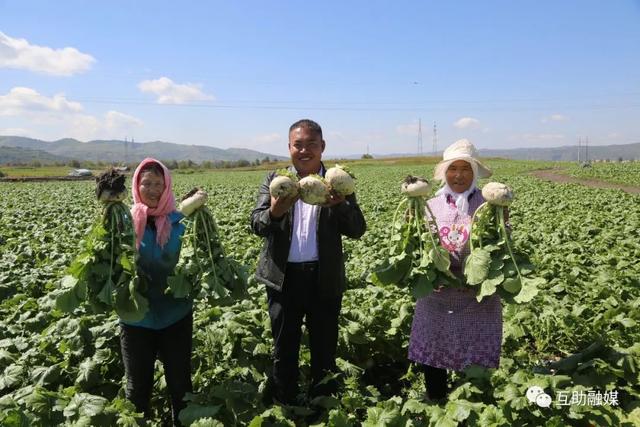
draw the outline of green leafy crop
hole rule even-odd
[[[533,267],[526,254],[516,251],[505,223],[505,207],[484,202],[476,211],[473,216],[469,241],[471,252],[465,261],[464,272],[468,284],[477,288],[477,300],[481,301],[484,297],[492,295],[497,292],[505,301],[519,303],[529,302],[537,295],[538,289],[546,283],[544,279],[533,275]]]
[[[450,260],[448,251],[440,245],[435,219],[423,196],[408,196],[398,204],[391,224],[394,232],[390,239],[388,258],[384,259],[381,266],[375,269],[371,275],[371,281],[376,284],[383,285],[393,284],[409,288],[416,299],[420,298],[432,292],[435,286],[460,286],[459,281],[450,271]],[[398,220],[398,214],[404,210],[404,219]],[[425,216],[425,209],[429,214]]]
[[[71,312],[86,300],[94,312],[99,313],[115,309],[121,319],[133,322],[142,320],[148,309],[148,301],[143,295],[145,291],[137,275],[136,263],[135,236],[128,208],[121,202],[109,202],[104,207],[102,216],[96,223],[86,241],[86,245],[70,266],[66,275],[61,280],[62,291],[56,298],[56,307],[65,312]]]
[[[185,233],[182,238],[182,246],[179,260],[174,274],[167,279],[168,291],[178,298],[194,298],[205,297],[213,304],[229,303],[246,295],[247,277],[246,269],[232,258],[225,256],[224,250],[220,240],[219,231],[212,214],[206,206],[202,206],[190,215],[182,220],[186,227]]]

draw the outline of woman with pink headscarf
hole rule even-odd
[[[193,324],[191,299],[175,298],[169,293],[165,293],[167,286],[167,277],[172,274],[178,260],[184,226],[180,221],[184,217],[176,208],[170,172],[161,162],[147,157],[137,167],[133,176],[132,189],[134,204],[131,211],[133,220],[139,257],[137,262],[138,272],[149,302],[149,310],[142,320],[134,323],[121,320],[121,350],[127,379],[126,396],[147,419],[151,415],[150,402],[154,380],[154,365],[157,357],[163,362],[166,382],[171,398],[174,425],[179,425],[178,414],[185,405],[183,398],[186,392],[192,392],[191,373],[192,331]]]

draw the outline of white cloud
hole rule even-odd
[[[26,136],[30,134],[30,133],[27,129],[21,128],[0,128],[0,135],[7,136]]]
[[[459,119],[453,124],[456,128],[461,129],[472,129],[477,128],[480,126],[480,122],[478,119],[470,117],[463,117]]]
[[[607,138],[612,139],[620,139],[624,136],[620,133],[615,131],[610,133],[607,136]]]
[[[419,124],[417,121],[409,124],[401,124],[397,126],[396,127],[396,133],[401,135],[418,136]]]
[[[547,117],[543,117],[541,120],[542,123],[553,122],[564,122],[569,120],[570,119],[566,116],[561,114],[553,114]]]
[[[340,131],[331,131],[325,134],[325,140],[335,140],[346,141],[347,139],[344,133]]]
[[[256,144],[270,144],[278,142],[282,142],[284,139],[282,135],[278,133],[271,133],[269,134],[265,134],[254,137],[253,142]]]
[[[106,129],[117,129],[130,128],[135,127],[142,126],[143,122],[139,119],[129,115],[112,110],[109,110],[105,115],[104,121]]]
[[[0,68],[4,68],[23,69],[40,73],[64,76],[69,76],[86,71],[90,69],[95,60],[92,56],[81,52],[74,48],[70,47],[58,49],[30,44],[27,40],[12,38],[0,31]]]
[[[215,100],[214,96],[206,94],[202,91],[202,85],[190,83],[182,84],[178,84],[166,77],[162,77],[155,80],[144,80],[138,84],[139,90],[146,93],[151,93],[157,96],[157,103],[162,104],[184,104],[193,101],[198,101]]]
[[[57,94],[52,97],[48,97],[39,93],[33,89],[24,87],[15,87],[6,95],[0,95],[0,116],[12,117],[12,120],[20,120],[27,123],[35,131],[28,134],[49,135],[54,134],[64,137],[73,137],[81,140],[99,138],[120,138],[125,134],[130,134],[134,129],[143,125],[142,120],[118,111],[108,111],[101,117],[84,113],[84,108],[80,103],[66,99],[65,94]]]
[[[42,95],[33,89],[25,87],[15,87],[6,95],[0,95],[0,116],[13,116],[27,113],[58,112],[56,113],[75,112],[79,112],[83,110],[82,105],[76,102],[68,101],[63,94],[57,94],[50,98]]]
[[[83,114],[75,115],[69,118],[69,125],[66,131],[68,136],[81,140],[102,139],[121,138],[125,135],[131,135],[136,128],[143,126],[143,122],[135,117],[119,112],[111,110],[107,112],[101,117]]]

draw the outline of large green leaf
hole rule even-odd
[[[142,320],[148,311],[148,300],[136,291],[132,294],[128,288],[121,288],[117,290],[116,297],[116,312],[121,319],[126,322],[138,322]]]
[[[525,303],[530,301],[539,293],[539,288],[547,282],[542,278],[530,278],[522,277],[522,287],[519,293],[514,297],[514,301],[518,303]]]
[[[372,273],[371,277],[372,283],[380,285],[397,284],[407,275],[411,268],[411,258],[403,252],[401,255],[391,259],[392,263],[383,266],[383,267],[376,270]]]
[[[443,247],[438,245],[438,246],[430,249],[429,253],[433,263],[436,269],[447,274],[451,274],[450,269],[451,264],[449,252]]]
[[[491,253],[479,247],[478,249],[474,249],[466,259],[465,264],[464,271],[468,284],[473,285],[477,285],[483,282],[487,278],[491,261]]]
[[[185,425],[190,425],[195,421],[201,418],[214,417],[221,410],[221,405],[216,405],[206,406],[198,404],[193,403],[189,403],[185,408],[180,411],[179,418],[180,422]]]

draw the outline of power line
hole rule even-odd
[[[335,105],[331,106],[313,105],[298,105],[292,106],[247,104],[247,105],[201,103],[161,104],[152,101],[93,99],[81,99],[73,99],[78,102],[93,104],[137,105],[141,106],[195,108],[219,109],[260,110],[289,110],[348,111],[395,112],[414,112],[418,111],[433,112],[457,112],[466,107],[454,106],[449,107],[418,105],[403,107],[352,107]],[[598,104],[589,106],[583,103],[574,105],[570,104],[551,106],[523,106],[519,107],[509,106],[479,106],[473,107],[474,111],[504,111],[508,112],[539,111],[546,112],[553,109],[593,111],[607,109],[633,109],[640,108],[640,102],[625,105],[613,104]],[[341,105],[349,105],[347,102]]]

